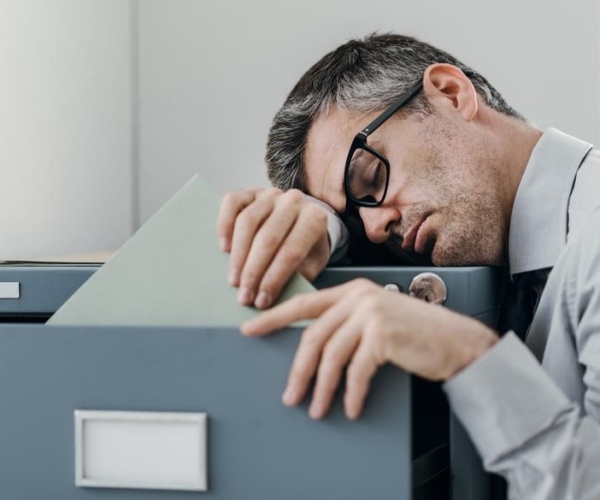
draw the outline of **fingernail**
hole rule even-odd
[[[240,278],[239,271],[236,269],[231,269],[229,275],[229,283],[231,286],[235,286],[239,285],[239,276]]]
[[[248,288],[244,287],[239,290],[238,295],[237,297],[239,302],[245,305],[251,305],[253,301],[253,294]]]
[[[356,404],[353,403],[346,400],[346,398],[345,397],[344,404],[346,417],[350,420],[355,420],[358,418],[359,414],[359,409]]]
[[[244,335],[251,335],[260,331],[261,330],[256,328],[260,326],[261,321],[259,317],[254,317],[243,322],[240,327],[241,330]]]
[[[256,307],[260,308],[261,309],[268,307],[271,303],[271,299],[270,295],[266,292],[262,291],[260,291],[257,298],[255,303]]]
[[[284,403],[284,404],[289,405],[287,406],[294,405],[296,402],[297,394],[296,390],[292,387],[287,387],[283,394],[282,399]]]
[[[322,406],[320,403],[313,401],[310,406],[309,410],[309,414],[311,418],[316,419],[320,418],[322,415]]]

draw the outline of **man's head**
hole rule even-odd
[[[325,201],[342,214],[346,206],[343,177],[347,154],[354,137],[383,110],[421,80],[424,87],[367,139],[368,144],[388,160],[390,165],[389,188],[383,203],[379,207],[358,209],[368,237],[372,242],[392,244],[417,253],[430,253],[434,263],[441,265],[492,264],[502,261],[511,200],[507,183],[506,146],[497,136],[497,126],[490,126],[491,122],[524,124],[523,118],[508,106],[496,90],[481,76],[447,53],[415,39],[398,35],[374,35],[362,40],[350,41],[322,58],[298,82],[277,114],[270,132],[267,149],[269,176],[274,185],[283,189],[297,188]]]

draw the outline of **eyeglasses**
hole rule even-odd
[[[416,95],[422,89],[422,79],[385,110],[354,137],[346,161],[344,175],[344,189],[346,197],[346,206],[344,214],[348,215],[361,206],[366,207],[376,207],[382,204],[386,196],[389,183],[390,164],[386,158],[367,143],[368,137],[374,132],[387,120]]]
[[[367,142],[368,137],[374,132],[387,120],[413,98],[422,89],[423,81],[422,79],[392,104],[355,136],[352,142],[346,161],[344,173],[344,189],[346,197],[346,204],[344,215],[349,215],[359,207],[376,207],[382,204],[386,196],[389,183],[390,165],[388,160],[380,153],[370,146]],[[477,74],[469,68],[460,68],[466,77],[471,79]]]

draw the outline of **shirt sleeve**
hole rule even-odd
[[[348,230],[338,215],[331,206],[320,200],[309,195],[305,195],[309,200],[324,209],[327,215],[327,228],[330,247],[330,262],[336,262],[344,257],[347,251],[349,236]]]
[[[590,213],[580,231],[569,233],[569,240],[554,268],[547,285],[545,311],[538,319],[545,330],[547,343],[539,352],[551,373],[546,372],[528,348],[511,332],[480,358],[447,382],[444,386],[454,411],[471,436],[483,459],[486,469],[504,476],[509,484],[509,498],[533,500],[600,500],[600,211]],[[569,393],[581,406],[573,402],[564,395]]]
[[[454,411],[469,433],[484,461],[485,469],[505,477],[509,483],[509,499],[546,500],[583,500],[600,498],[600,427],[591,417],[582,417],[576,404],[569,401],[517,336],[511,331],[489,351],[446,383],[444,387]]]

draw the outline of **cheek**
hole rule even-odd
[[[389,150],[391,171],[389,193],[397,193],[403,204],[425,204],[432,207],[439,207],[452,203],[457,194],[468,194],[479,184],[486,181],[482,179],[482,169],[477,166],[487,163],[487,159],[482,157],[485,153],[473,143],[471,139],[462,135],[442,121],[438,122],[423,123],[413,135],[401,144],[396,144]]]
[[[422,201],[428,197],[428,192],[433,179],[437,177],[439,173],[439,169],[436,157],[429,152],[424,152],[415,148],[409,148],[401,153],[391,155],[390,166],[390,180],[389,184],[388,195],[398,196],[398,198],[402,200],[402,204],[410,204]]]

